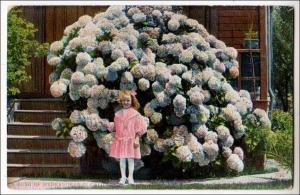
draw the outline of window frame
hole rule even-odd
[[[237,59],[239,63],[239,70],[240,74],[238,78],[237,76],[237,89],[239,90],[243,89],[242,86],[242,81],[249,80],[254,82],[254,92],[249,92],[251,96],[252,101],[259,101],[261,100],[262,88],[262,67],[263,69],[261,62],[261,54],[260,49],[237,49],[238,53],[238,57]],[[259,70],[260,75],[258,76],[250,76],[242,77],[241,74],[243,64],[242,61],[242,54],[244,54],[245,53],[249,53],[250,55],[254,53],[258,53],[259,55],[259,64],[260,72]],[[256,86],[255,86],[257,81],[260,82],[259,87],[259,92],[256,92],[255,90]]]

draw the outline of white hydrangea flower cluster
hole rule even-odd
[[[50,88],[51,95],[54,97],[59,97],[66,93],[67,91],[67,86],[69,83],[69,81],[65,79],[60,79],[58,80],[53,82]]]
[[[84,141],[87,137],[88,135],[87,131],[84,126],[80,125],[76,126],[75,126],[71,129],[70,134],[70,135],[75,142],[80,142]]]
[[[226,127],[222,125],[221,125],[216,128],[217,135],[218,133],[218,138],[221,142],[221,144],[223,147],[227,147],[229,148],[233,145],[234,139],[231,134],[229,129]]]
[[[163,116],[162,115],[162,114],[158,112],[154,112],[151,116],[150,118],[152,123],[155,124],[157,124],[161,121]]]
[[[165,152],[166,150],[166,146],[163,144],[165,144],[165,140],[161,138],[158,138],[154,144],[153,148],[157,151],[160,152]]]
[[[150,88],[150,84],[149,80],[145,79],[146,78],[142,78],[138,81],[139,89],[142,89],[140,90],[145,91]]]
[[[243,153],[241,149],[236,147],[233,153],[231,148],[235,140],[241,138],[247,132],[243,122],[244,118],[256,125],[270,127],[270,122],[265,112],[258,109],[252,112],[253,106],[249,92],[243,90],[235,91],[227,80],[239,76],[239,67],[237,59],[237,50],[231,47],[227,47],[224,42],[209,34],[202,24],[179,13],[172,12],[172,6],[110,6],[105,12],[99,13],[93,17],[85,15],[80,17],[76,22],[66,27],[63,38],[52,43],[47,58],[48,63],[56,69],[49,77],[51,95],[55,97],[67,97],[75,103],[86,101],[86,107],[74,109],[69,118],[74,127],[71,131],[74,139],[70,144],[68,150],[73,157],[81,157],[85,152],[85,148],[82,142],[86,137],[86,131],[92,131],[99,147],[108,152],[114,133],[107,133],[107,127],[110,120],[101,117],[112,111],[112,106],[117,109],[119,90],[132,90],[137,92],[137,97],[142,103],[142,109],[150,127],[144,139],[146,143],[141,145],[142,156],[151,155],[151,149],[161,152],[167,152],[175,147],[175,156],[181,161],[188,162],[195,161],[200,166],[204,166],[215,160],[221,151],[226,158],[228,166],[233,169],[239,171],[243,170]],[[63,122],[61,119],[55,119],[52,123],[53,130],[61,131]],[[217,117],[222,117],[227,126],[219,124],[212,126]],[[160,138],[163,133],[163,129],[170,132],[168,137]]]
[[[50,46],[50,52],[54,54],[58,54],[61,50],[62,52],[63,46],[63,42],[61,41],[57,41],[53,42]]]
[[[186,106],[186,98],[183,96],[179,94],[177,95],[176,96],[173,101],[174,109],[175,114],[176,112],[176,116],[180,117],[184,115],[185,114]]]
[[[79,124],[83,122],[85,121],[83,120],[85,120],[80,111],[76,110],[75,110],[71,113],[70,118],[71,122],[74,124]]]
[[[268,114],[263,110],[259,108],[257,108],[252,112],[254,113],[249,113],[247,116],[247,120],[253,125],[261,127],[270,128],[271,128],[271,122],[269,118],[268,119]]]
[[[149,129],[148,128],[147,132],[146,136],[147,134],[146,140],[147,138],[148,143],[155,143],[156,142],[158,138],[158,133],[154,130],[156,129]]]
[[[86,148],[82,142],[76,142],[72,141],[69,143],[68,150],[69,154],[73,157],[77,157],[76,158],[82,157],[85,154],[86,150]]]
[[[190,162],[192,159],[193,155],[191,151],[188,146],[181,146],[177,148],[176,151],[176,157],[178,157],[181,161],[186,162]]]
[[[241,116],[237,109],[234,105],[230,104],[229,104],[224,108],[222,108],[222,112],[224,113],[226,120],[231,121],[229,122],[233,123],[234,137],[236,139],[238,139],[242,137],[245,133],[245,126],[243,124]]]
[[[192,88],[187,92],[187,94],[189,97],[191,103],[195,105],[200,105],[204,102],[205,98],[204,94],[203,96],[203,91],[200,87],[196,86]]]
[[[231,154],[227,160],[226,162],[229,168],[234,170],[238,172],[239,172],[243,171],[244,167],[244,164],[242,160],[237,154]]]
[[[108,129],[106,129],[107,125],[109,122],[107,119],[101,118],[100,117],[97,113],[92,113],[85,116],[85,123],[88,129],[92,131],[98,131],[96,130],[105,131]]]
[[[201,139],[204,139],[208,132],[208,129],[206,125],[195,124],[194,126],[193,126],[195,130],[194,131],[196,136]]]
[[[73,72],[70,68],[67,68],[63,70],[60,75],[60,78],[68,80],[72,80],[71,79]]]
[[[163,92],[159,92],[154,94],[156,99],[152,101],[154,101],[158,103],[158,106],[162,107],[166,107],[167,106],[171,103],[171,99],[170,98],[166,93],[167,92],[161,91]]]
[[[60,118],[56,118],[51,122],[51,126],[53,130],[57,131],[61,131],[63,129],[62,124],[63,124],[63,120]]]
[[[217,142],[218,135],[214,132],[213,131],[209,131],[206,135],[204,139],[205,141],[203,145],[204,152],[207,154],[207,158],[211,161],[213,161],[217,158],[219,150],[219,148]]]
[[[111,133],[103,133],[99,134],[101,135],[99,139],[97,141],[99,147],[103,149],[105,149],[103,150],[107,153],[109,153],[110,147],[113,140],[115,136],[115,133],[113,132]]]
[[[200,105],[190,105],[187,109],[186,113],[190,115],[190,122],[193,124],[205,124],[209,119],[211,114],[209,109],[207,108],[208,106],[202,104]]]
[[[203,146],[198,140],[192,133],[189,133],[188,137],[187,135],[187,145],[190,150],[191,151],[193,156],[192,159],[195,162],[199,163],[199,166],[204,166],[208,164],[209,162],[209,158],[208,160],[207,155],[204,150]]]

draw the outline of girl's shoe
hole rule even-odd
[[[119,184],[125,185],[124,184],[126,183],[127,179],[125,176],[124,178],[122,177],[119,182]]]
[[[128,180],[128,184],[135,184],[134,180],[135,179],[131,178],[126,179]]]

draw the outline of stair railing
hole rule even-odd
[[[16,105],[16,100],[14,99],[13,98],[12,103],[10,101],[9,104],[7,115],[7,122],[11,122],[14,121],[14,113]]]

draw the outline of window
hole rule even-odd
[[[253,50],[245,49],[240,49],[238,58],[239,62],[240,72],[240,76],[236,79],[230,81],[231,85],[237,90],[241,90],[242,89],[247,90],[251,94],[252,100],[260,100],[261,90],[261,75],[260,56],[259,49],[251,49]]]
[[[241,85],[241,89],[244,89],[250,92],[252,99],[257,100],[261,99],[260,98],[260,85],[261,87],[260,80],[260,73],[261,75],[260,66],[260,54],[257,52],[244,52],[246,53],[241,53],[240,62],[240,69],[241,73],[240,75]]]

